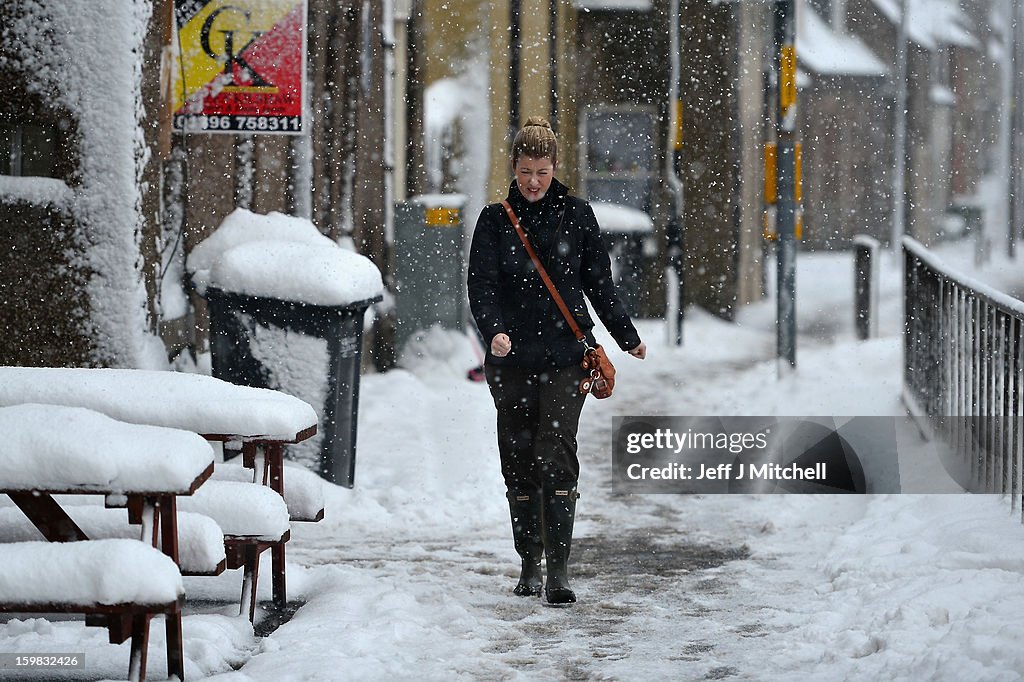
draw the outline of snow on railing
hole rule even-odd
[[[1021,394],[1024,387],[1024,302],[952,270],[914,239],[902,239],[905,266],[904,311],[905,315],[903,400],[911,411],[924,419],[932,431],[962,458],[963,471],[971,491],[1009,495],[1014,509],[1021,495],[1024,464],[1024,401]]]

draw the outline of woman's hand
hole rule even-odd
[[[490,350],[495,357],[505,357],[511,351],[511,341],[508,335],[504,333],[498,333],[491,339]]]
[[[643,360],[646,356],[646,352],[647,348],[645,343],[641,342],[638,346],[628,351],[629,354],[634,357]]]

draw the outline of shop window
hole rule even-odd
[[[589,110],[585,113],[582,125],[581,165],[583,190],[587,200],[621,204],[645,211],[650,211],[655,159],[655,132],[656,118],[653,109],[641,107],[607,107]]]

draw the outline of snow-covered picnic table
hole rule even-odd
[[[29,403],[0,408],[0,494],[7,494],[48,542],[16,542],[3,545],[4,562],[0,577],[0,611],[70,612],[86,614],[88,624],[107,626],[114,642],[132,638],[131,679],[144,679],[149,617],[158,612],[166,615],[167,662],[170,674],[184,678],[181,620],[182,581],[178,566],[177,496],[190,496],[213,474],[214,453],[208,442],[195,433],[168,428],[124,423],[84,408]],[[110,505],[128,505],[129,519],[142,525],[138,539],[90,539],[53,496],[58,495],[102,495]]]
[[[83,407],[97,411],[120,421],[176,428],[202,434],[207,440],[292,443],[302,441],[316,433],[317,419],[314,409],[303,401],[279,391],[235,385],[209,376],[176,372],[123,369],[24,367],[2,366],[0,370],[0,406],[28,403],[36,403]]]
[[[279,391],[235,385],[209,376],[174,372],[123,369],[4,367],[0,369],[0,407],[31,403],[88,408],[126,423],[160,426],[190,431],[210,441],[224,442],[226,447],[241,448],[244,465],[255,469],[254,480],[268,486],[284,498],[284,448],[286,444],[301,442],[317,432],[317,415],[308,403]],[[286,605],[285,549],[286,535],[271,546],[273,595],[274,604]],[[249,615],[255,607],[254,589]]]

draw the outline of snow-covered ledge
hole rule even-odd
[[[70,206],[73,196],[73,191],[66,183],[59,179],[39,177],[24,177],[0,175],[0,204],[23,202],[39,206],[49,205],[64,210]]]

